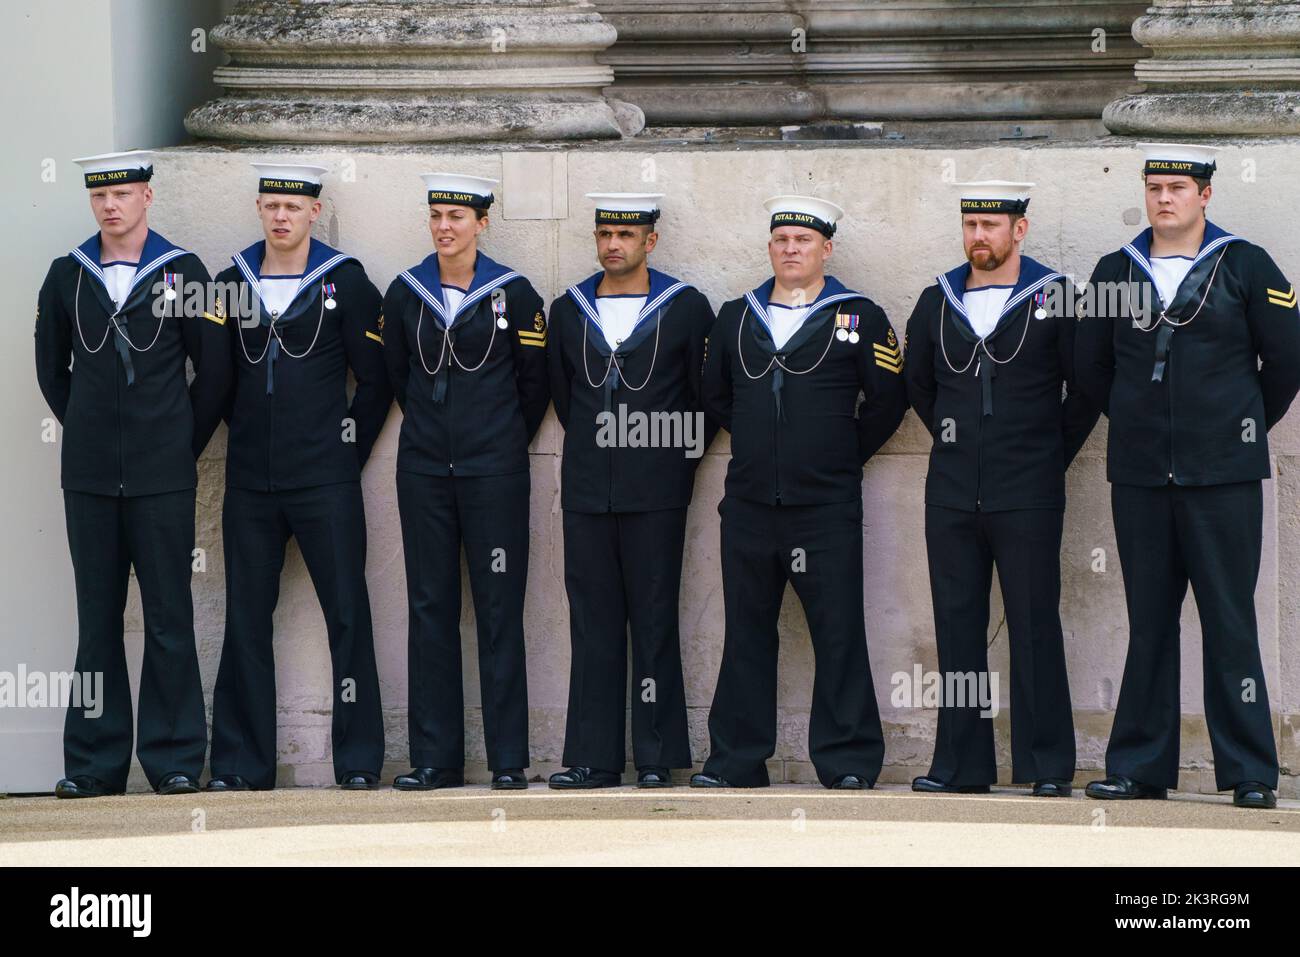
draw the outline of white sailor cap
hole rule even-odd
[[[254,162],[250,164],[257,172],[259,177],[258,193],[292,194],[319,197],[322,187],[321,176],[329,171],[326,167],[311,165],[291,165]]]
[[[660,193],[587,193],[586,197],[595,201],[595,221],[596,225],[609,224],[654,225],[661,213],[657,201],[665,195]]]
[[[1035,183],[995,180],[960,183],[956,184],[960,191],[960,206],[962,214],[975,213],[1000,213],[1025,214],[1030,198],[1029,193]]]
[[[139,182],[148,182],[153,174],[153,151],[133,150],[74,159],[73,162],[82,167],[85,179],[85,186],[89,189],[122,183]]]
[[[1218,147],[1186,144],[1160,143],[1138,143],[1138,147],[1143,149],[1145,157],[1142,174],[1183,175],[1199,178],[1211,178],[1216,168],[1216,155],[1220,151]]]
[[[487,209],[495,199],[493,188],[499,184],[499,180],[454,173],[432,172],[420,174],[426,189],[428,203],[463,205],[479,209]]]
[[[768,198],[763,204],[771,214],[770,231],[780,226],[800,226],[816,230],[829,238],[833,236],[836,230],[836,222],[845,215],[845,211],[835,203],[817,197],[794,195],[782,195]]]

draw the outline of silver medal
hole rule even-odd
[[[331,297],[324,300],[324,307],[328,310],[333,310],[336,306],[336,300]]]
[[[860,339],[860,335],[855,331],[853,331],[848,334],[848,339],[850,343],[854,344],[858,343]]]
[[[504,330],[508,328],[508,321],[506,317],[502,315],[497,318],[496,322],[498,329]]]
[[[850,337],[848,330],[844,328],[840,328],[836,330],[836,337],[840,342],[848,341]]]
[[[1046,318],[1047,314],[1046,310],[1040,306],[1035,310],[1034,314],[1035,320],[1041,320]]]
[[[177,291],[172,287],[167,287],[164,294],[165,299],[169,301],[175,300],[177,297]]]

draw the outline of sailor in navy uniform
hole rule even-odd
[[[901,348],[883,311],[869,299],[824,273],[836,222],[844,212],[833,203],[812,197],[782,196],[766,201],[772,215],[769,254],[775,275],[751,292],[724,305],[710,335],[704,374],[704,404],[731,435],[732,450],[720,512],[725,639],[721,668],[709,718],[710,757],[690,784],[701,787],[755,787],[769,784],[766,763],[776,746],[778,618],[786,583],[792,584],[807,616],[816,662],[809,731],[809,755],[823,786],[858,789],[874,787],[885,749],[868,656],[863,605],[862,466],[896,430],[906,409]]]
[[[151,204],[152,153],[135,151],[78,159],[100,232],[52,264],[39,295],[35,334],[36,373],[41,392],[62,426],[62,483],[78,613],[77,673],[103,675],[103,713],[91,718],[80,706],[67,709],[64,734],[65,776],[55,787],[58,797],[88,797],[125,791],[132,750],[132,705],[123,638],[129,572],[134,568],[140,590],[144,622],[144,653],[140,684],[136,753],[150,784],[160,793],[197,792],[206,746],[204,703],[196,651],[190,586],[195,536],[196,460],[218,425],[230,375],[225,329],[193,307],[202,297],[185,297],[186,284],[208,284],[209,276],[200,259],[148,228],[146,210]],[[187,358],[197,374],[187,389]]]
[[[214,695],[210,791],[274,788],[277,758],[273,618],[288,539],[296,538],[325,617],[333,674],[332,751],[336,782],[347,790],[377,787],[384,754],[382,714],[365,569],[366,531],[360,475],[393,401],[383,356],[381,298],[359,261],[311,237],[311,226],[319,217],[322,166],[253,164],[258,174],[257,208],[266,238],[233,256],[233,264],[216,277],[232,292],[224,307],[236,371],[229,425],[223,530],[227,590],[225,636]],[[357,380],[350,405],[346,389],[349,369]]]
[[[942,700],[930,773],[912,781],[915,792],[986,793],[997,778],[991,713],[998,703],[978,695],[997,688],[987,677],[989,597],[993,568],[997,567],[1010,639],[1012,781],[1033,783],[1034,796],[1069,796],[1075,767],[1075,741],[1060,615],[1060,552],[1065,501],[1065,472],[1100,415],[1072,383],[1075,321],[1071,286],[1059,273],[1020,252],[1028,227],[1029,183],[992,181],[959,185],[965,263],[944,274],[920,296],[907,325],[905,378],[910,403],[934,440],[926,483],[925,529],[939,666],[946,688],[960,689],[960,700]]]
[[[385,355],[403,415],[397,463],[397,491],[403,539],[409,608],[408,669],[410,772],[395,779],[397,789],[422,790],[462,785],[465,753],[460,624],[461,590],[460,552],[463,544],[475,610],[484,733],[493,789],[519,789],[527,787],[528,719],[523,612],[528,563],[530,474],[528,448],[550,404],[545,353],[547,330],[542,301],[526,278],[478,251],[478,235],[487,227],[495,180],[457,174],[423,174],[435,252],[394,279],[385,296]]]
[[[561,471],[566,587],[569,605],[572,651],[564,762],[569,768],[550,777],[551,788],[617,787],[625,764],[625,715],[627,708],[627,648],[630,628],[633,668],[631,705],[633,754],[640,787],[671,787],[670,769],[691,767],[678,626],[678,604],[687,513],[697,465],[718,427],[705,421],[700,390],[706,339],[715,317],[706,297],[690,285],[647,266],[647,257],[657,244],[660,194],[594,193],[596,252],[603,269],[565,291],[551,306],[548,355],[553,399],[565,432]],[[618,423],[631,423],[622,442]],[[642,422],[640,438],[632,431]]]
[[[1125,283],[1116,308],[1097,296],[1097,309],[1080,323],[1075,356],[1079,383],[1109,417],[1108,470],[1117,543],[1124,579],[1130,632],[1126,663],[1106,758],[1106,779],[1088,784],[1087,796],[1104,799],[1161,798],[1178,783],[1180,722],[1179,617],[1189,582],[1195,594],[1202,630],[1205,711],[1219,790],[1232,789],[1237,806],[1274,807],[1278,759],[1259,649],[1254,597],[1261,556],[1262,480],[1271,475],[1267,431],[1283,417],[1300,387],[1300,335],[1295,288],[1264,250],[1206,220],[1216,153],[1213,147],[1143,143],[1146,208],[1150,227],[1097,264],[1091,283]]]

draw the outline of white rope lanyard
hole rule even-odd
[[[443,340],[450,355],[449,363],[454,362],[463,372],[472,373],[478,371],[486,362],[492,351],[498,327],[497,318],[493,318],[491,325],[491,333],[488,345],[480,361],[472,367],[465,366],[455,354],[454,344],[451,339],[451,332],[454,322],[444,330]],[[482,306],[476,306],[476,312]],[[500,313],[501,317],[505,317],[505,313]],[[421,309],[423,310],[423,301]]]
[[[323,325],[324,303],[324,285],[322,282],[321,303],[318,316],[318,323],[312,340],[308,347],[301,354],[294,354],[287,347],[276,326],[279,317],[273,317],[269,323],[267,339],[262,354],[254,360],[248,352],[242,332],[242,323],[237,323],[237,329],[242,351],[249,362],[255,365],[259,363],[266,357],[272,338],[279,342],[281,350],[287,356],[294,359],[301,359],[310,353],[318,340],[319,335]]]
[[[795,370],[785,365],[775,353],[761,373],[755,375],[750,372],[744,359],[741,334],[744,326],[744,321],[749,312],[747,302],[742,317],[738,324],[737,345],[737,352],[744,374],[752,381],[762,378],[775,364],[784,371],[794,375],[802,375],[810,373],[820,366],[828,353],[835,336],[835,329],[832,325],[825,349],[816,362],[808,368],[803,370]]]
[[[496,320],[492,321],[492,329],[488,345],[481,360],[473,366],[466,366],[455,353],[450,334],[451,326],[444,328],[439,354],[433,369],[428,366],[422,349],[422,324],[425,311],[424,299],[420,296],[420,309],[415,336],[418,353],[422,367],[428,376],[434,376],[443,368],[443,357],[448,355],[448,368],[453,361],[463,371],[470,373],[478,371],[486,362],[492,351],[498,327]]]
[[[602,378],[599,382],[593,381],[590,375],[588,361],[588,344],[587,339],[590,322],[590,318],[583,309],[584,323],[582,338],[582,343],[584,374],[590,388],[594,390],[604,386],[618,357],[617,351],[612,351]],[[660,334],[663,309],[656,310],[655,344],[649,369],[644,380],[640,386],[633,386],[626,378],[622,378],[622,383],[629,391],[636,392],[642,391],[648,384],[655,368],[660,341]]]
[[[111,328],[123,339],[131,350],[140,353],[148,352],[158,342],[165,317],[161,317],[154,337],[150,344],[142,348],[135,345],[128,335],[120,326],[117,321],[118,312],[114,312],[108,317]],[[79,318],[79,293],[84,266],[79,271],[78,280],[74,302],[74,316],[80,338],[89,355],[97,353],[105,344],[109,334],[109,327],[106,328],[104,337],[95,349],[91,350],[86,342]]]
[[[416,337],[417,350],[423,370],[430,376],[434,376],[442,367],[442,363],[446,350],[448,337],[445,329],[439,354],[434,369],[429,369],[422,350],[422,341],[421,330],[424,313],[424,301],[421,297],[420,313],[417,322]]]
[[[1027,304],[1024,326],[1021,339],[1016,349],[1011,356],[1004,360],[998,360],[987,348],[987,335],[980,338],[972,350],[972,355],[966,364],[959,370],[953,366],[946,350],[944,335],[944,320],[946,316],[947,297],[943,295],[941,303],[940,328],[940,338],[941,350],[946,364],[952,373],[959,375],[963,374],[970,368],[981,350],[994,364],[1006,364],[1014,360],[1022,349],[1027,337],[1027,331],[1030,321],[1030,315],[1033,305],[1032,298]],[[992,335],[993,330],[988,335]]]
[[[1224,248],[1217,257],[1201,301],[1195,313],[1186,320],[1179,322],[1169,318],[1163,308],[1158,320],[1145,327],[1134,322],[1134,326],[1144,333],[1153,331],[1163,323],[1175,328],[1185,326],[1194,320],[1202,310],[1207,300],[1220,264],[1223,257],[1226,253],[1228,244],[1225,244]],[[1126,299],[1129,309],[1129,315],[1131,319],[1136,319],[1136,311],[1133,306],[1131,297],[1132,275],[1133,264],[1130,257],[1128,272],[1128,282],[1125,289]],[[1160,295],[1157,287],[1155,295]]]
[[[79,309],[80,289],[84,268],[80,268],[79,272],[74,300],[74,315],[79,336],[88,354],[95,354],[102,349],[106,342],[112,326],[106,323],[105,334],[97,348],[91,349],[85,339],[79,317]]]

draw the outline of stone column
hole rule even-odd
[[[613,70],[595,58],[616,40],[616,32],[587,0],[239,0],[210,36],[232,59],[213,74],[227,94],[190,112],[185,125],[194,136],[212,139],[284,143],[419,142],[609,138],[638,132],[645,121],[637,108],[606,99],[601,91],[613,82]]]
[[[1006,0],[994,3],[947,0],[594,0],[602,15],[619,30],[619,41],[601,58],[615,68],[613,93],[642,107],[651,126],[780,125],[821,120],[978,120],[1095,119],[1107,101],[1135,87],[1131,68],[1143,51],[1130,35],[1131,22],[1145,7],[1143,0]]]
[[[1113,133],[1130,134],[1282,135],[1300,133],[1300,3],[1271,0],[1153,0],[1151,8],[1132,25],[1133,37],[1153,52],[1151,58],[1138,62],[1134,76],[1145,85],[1145,91],[1112,101],[1103,112],[1103,122]]]

